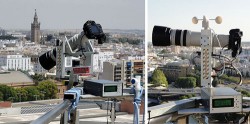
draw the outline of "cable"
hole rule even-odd
[[[143,88],[141,85],[141,90],[139,91],[139,95],[136,95],[137,92],[136,92],[134,88],[135,95],[138,96],[134,98],[134,103],[133,101],[134,107],[134,124],[139,124],[139,114],[140,116],[139,106],[141,103],[141,97],[143,93]]]
[[[220,42],[218,38],[218,36],[213,29],[211,29],[213,32],[216,38],[219,45],[219,47],[221,47],[222,49],[223,52],[223,47],[222,48],[220,43]],[[223,62],[224,64],[222,72],[219,76],[222,76],[224,74],[225,68],[225,61],[223,57]],[[220,56],[222,54],[220,50]]]

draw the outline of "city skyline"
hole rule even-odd
[[[222,24],[216,24],[215,21],[211,20],[209,24],[211,28],[215,30],[215,33],[220,34],[229,34],[230,29],[238,28],[242,30],[243,34],[242,41],[250,41],[250,26],[249,24],[250,20],[247,16],[250,11],[249,5],[250,1],[245,0],[237,1],[237,2],[230,0],[224,0],[216,1],[218,0],[204,1],[195,0],[183,1],[178,1],[160,0],[156,2],[153,0],[148,0],[148,28],[147,27],[148,32],[147,34],[148,36],[147,41],[151,43],[153,26],[158,25],[169,27],[175,29],[187,29],[193,31],[200,32],[202,27],[202,23],[200,22],[196,25],[192,23],[192,18],[195,16],[200,19],[205,15],[209,19],[214,19],[217,15],[222,17]]]
[[[37,14],[41,25],[41,30],[52,29],[82,29],[83,24],[88,20],[93,20],[102,25],[103,29],[123,29],[128,30],[132,29],[144,30],[145,22],[145,11],[144,0],[131,1],[113,0],[108,0],[104,1],[98,0],[94,1],[78,0],[73,1],[63,0],[55,0],[51,1],[45,0],[26,0],[22,1],[12,0],[7,1],[0,1],[0,14],[6,16],[0,20],[0,27],[6,29],[30,29],[30,25],[33,20],[35,9],[37,10]]]

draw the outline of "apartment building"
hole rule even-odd
[[[31,69],[31,58],[29,57],[25,57],[21,55],[17,54],[13,55],[1,55],[0,58],[0,66],[5,70],[20,70],[27,71]]]

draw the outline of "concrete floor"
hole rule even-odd
[[[79,109],[79,120],[80,124],[107,124],[107,112],[106,110],[102,110],[98,108],[92,108],[90,109]],[[31,122],[31,121],[36,119],[45,113],[36,113],[34,114],[30,114],[12,115],[8,115],[0,116],[0,124],[4,123],[7,124],[26,124]],[[133,115],[122,112],[118,112],[116,118],[116,124],[133,124]],[[49,124],[59,124],[59,117],[57,117],[54,121]],[[142,120],[142,114],[140,117],[140,120]],[[108,122],[110,122],[110,119],[108,119]]]

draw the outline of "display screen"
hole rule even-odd
[[[104,92],[117,92],[117,86],[116,85],[114,86],[104,86]]]
[[[90,71],[89,67],[74,67],[73,70],[74,74],[86,74],[90,73]]]
[[[212,106],[213,108],[228,107],[233,107],[234,105],[234,98],[226,98],[222,99],[212,99]]]

